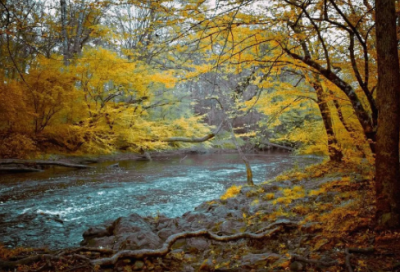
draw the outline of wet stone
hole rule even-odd
[[[107,229],[104,227],[98,226],[100,227],[91,227],[86,231],[83,233],[83,237],[85,238],[94,237],[98,237],[109,236],[111,234],[108,229]]]
[[[133,266],[133,269],[137,271],[138,270],[142,270],[144,266],[144,262],[139,260],[137,262],[136,260]]]
[[[189,250],[191,252],[200,252],[205,250],[209,248],[210,247],[210,243],[207,239],[203,238],[191,238],[187,239],[187,250]]]

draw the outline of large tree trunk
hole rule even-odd
[[[376,41],[378,61],[378,107],[379,111],[378,122],[376,151],[376,182],[375,187],[376,191],[377,217],[378,223],[380,227],[387,228],[400,227],[400,196],[399,163],[399,129],[400,117],[399,94],[400,89],[399,68],[399,61],[397,47],[395,4],[393,0],[376,0]]]
[[[323,92],[323,89],[318,79],[311,83],[316,92],[318,101],[318,105],[320,110],[324,125],[328,138],[328,148],[330,160],[333,161],[339,162],[343,159],[343,154],[338,147],[338,142],[334,133],[332,120],[330,110],[326,101],[325,96]]]

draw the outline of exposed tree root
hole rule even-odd
[[[0,160],[0,165],[11,165],[9,164],[16,165],[49,165],[66,167],[83,169],[88,168],[93,168],[90,166],[86,165],[69,163],[57,161],[34,160],[28,160],[10,159],[6,159],[4,160]]]
[[[227,236],[219,236],[206,230],[202,230],[191,232],[185,232],[176,234],[171,236],[165,241],[163,245],[160,249],[152,250],[147,249],[133,250],[123,250],[108,258],[105,258],[93,260],[90,262],[95,266],[99,266],[114,265],[119,259],[126,258],[130,258],[141,259],[145,257],[159,257],[164,256],[170,252],[172,246],[177,240],[185,238],[202,237],[217,241],[234,241],[245,238],[254,239],[260,239],[265,238],[274,234],[282,229],[282,227],[278,227],[273,229],[259,234],[251,233],[246,232]]]
[[[248,232],[225,236],[219,236],[206,230],[202,230],[191,232],[184,232],[173,235],[168,238],[160,249],[153,250],[149,249],[115,251],[110,249],[103,249],[87,247],[81,247],[63,251],[52,254],[45,254],[37,255],[14,261],[0,261],[0,268],[13,268],[22,265],[28,265],[32,263],[45,260],[46,263],[45,268],[49,265],[49,260],[60,260],[64,259],[64,256],[70,256],[82,260],[89,265],[94,266],[101,266],[114,265],[119,259],[126,258],[132,258],[141,259],[145,257],[160,257],[164,256],[170,252],[173,245],[177,240],[186,238],[201,237],[207,238],[216,241],[226,242],[230,241],[234,241],[245,238],[252,239],[262,239],[271,236],[282,229],[286,223],[278,223],[276,224],[271,224],[268,228],[270,229],[260,233],[250,233]],[[85,256],[78,254],[76,254],[81,251],[97,252],[105,254],[114,254],[113,256],[105,258],[96,259],[92,260]]]

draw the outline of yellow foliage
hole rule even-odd
[[[271,200],[274,199],[275,195],[274,193],[268,193],[264,195],[263,198],[267,200]]]
[[[221,196],[222,201],[223,200],[227,200],[226,199],[234,197],[239,194],[240,190],[241,190],[242,186],[238,186],[234,185],[227,189],[227,190],[224,195]]]
[[[271,202],[275,205],[279,203],[280,204],[287,204],[285,205],[292,203],[292,201],[300,198],[304,198],[305,196],[305,191],[303,187],[299,186],[294,186],[294,187],[290,189],[289,188],[283,189],[279,189],[282,191],[283,195],[283,196],[276,199]]]
[[[326,189],[322,187],[320,189],[314,190],[309,190],[311,191],[307,194],[310,196],[316,196],[326,193]]]

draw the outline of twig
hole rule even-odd
[[[181,158],[179,162],[181,162],[186,159],[187,155],[185,155],[182,159]]]

